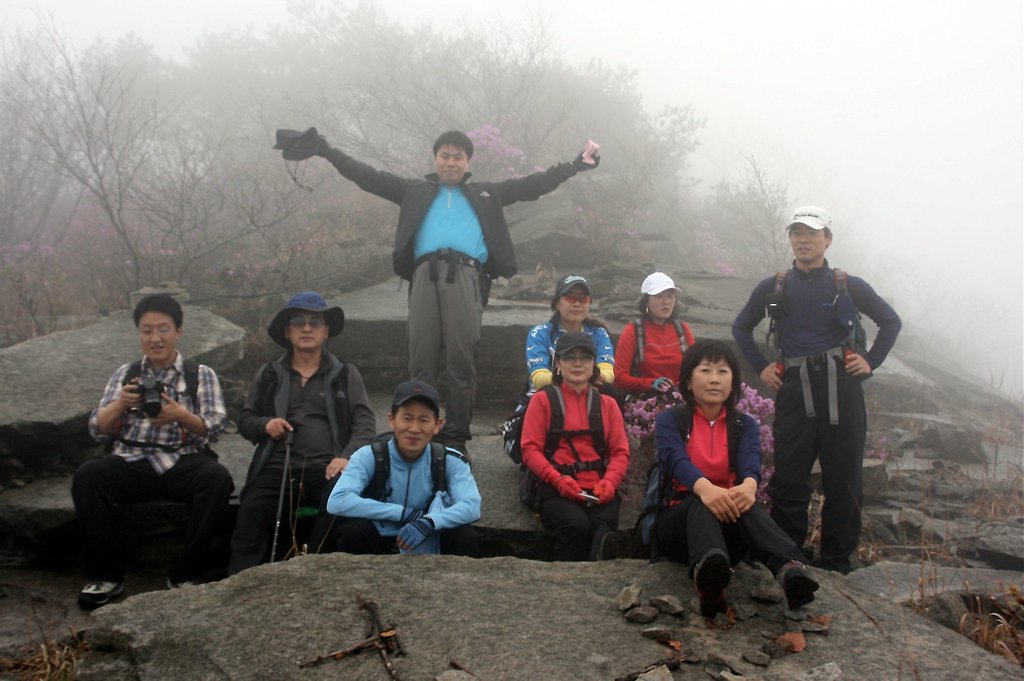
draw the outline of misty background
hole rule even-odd
[[[298,190],[269,146],[275,128],[317,126],[331,142],[378,167],[415,176],[432,169],[428,147],[438,132],[453,126],[471,131],[478,148],[472,168],[486,179],[523,172],[573,158],[589,137],[602,144],[605,164],[570,191],[580,229],[610,258],[642,258],[636,235],[664,230],[679,250],[678,261],[656,263],[670,271],[701,269],[763,277],[789,262],[782,228],[793,206],[823,205],[834,218],[830,263],[867,279],[904,317],[904,333],[896,345],[965,367],[975,378],[1021,400],[1024,345],[1024,10],[1020,1],[862,3],[650,2],[628,7],[612,2],[502,3],[498,9],[463,0],[383,2],[150,2],[15,2],[0,14],[2,102],[0,106],[0,333],[9,343],[55,328],[57,316],[122,308],[129,290],[170,278],[220,301],[303,287],[341,286],[330,274],[341,269],[372,284],[387,273],[395,219],[391,208],[340,181],[326,163],[313,161],[290,169],[312,192]]]

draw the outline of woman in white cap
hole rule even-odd
[[[667,391],[673,386],[686,351],[695,341],[692,331],[688,324],[678,319],[678,297],[681,291],[669,276],[661,272],[654,272],[645,279],[641,288],[642,294],[638,304],[641,318],[626,325],[619,339],[614,364],[615,385],[621,390],[633,394],[642,394]]]

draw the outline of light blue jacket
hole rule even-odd
[[[435,530],[440,531],[475,522],[480,517],[481,499],[475,480],[467,463],[450,453],[446,459],[447,497],[446,504],[434,504],[434,487],[431,474],[431,459],[428,445],[415,461],[409,462],[400,457],[393,438],[388,443],[391,467],[390,477],[386,484],[384,499],[380,501],[363,497],[363,493],[372,480],[375,470],[375,459],[370,445],[364,446],[354,452],[330,495],[327,505],[328,512],[335,515],[372,520],[381,537],[395,537],[402,526],[401,521],[406,509],[432,510],[425,516],[433,521]]]
[[[552,333],[551,322],[545,322],[533,327],[528,334],[525,355],[528,375],[532,376],[534,372],[542,369],[553,370],[553,360],[556,340],[567,332],[560,326]],[[596,351],[596,363],[614,366],[614,349],[608,332],[603,327],[594,327],[584,324],[582,330],[592,336]]]

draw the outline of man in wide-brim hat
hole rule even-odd
[[[327,340],[340,334],[344,326],[344,313],[339,306],[330,307],[318,292],[306,291],[294,295],[270,323],[267,334],[287,351],[280,357],[260,367],[239,420],[239,433],[257,445],[240,498],[229,571],[233,574],[266,561],[279,523],[289,526],[288,518],[301,507],[316,508],[320,513],[307,544],[310,553],[332,551],[331,518],[325,512],[327,498],[352,452],[370,441],[375,433],[375,418],[358,368],[337,358],[327,350]],[[283,517],[277,517],[278,507]]]

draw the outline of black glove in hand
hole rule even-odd
[[[578,173],[587,171],[595,168],[599,166],[601,158],[599,154],[594,154],[592,157],[593,163],[587,163],[583,158],[583,151],[572,161],[572,164]]]
[[[324,137],[320,135],[314,126],[302,132],[288,129],[277,129],[276,134],[276,143],[273,148],[282,150],[283,159],[297,161],[304,160],[313,156],[325,156],[331,148]]]

